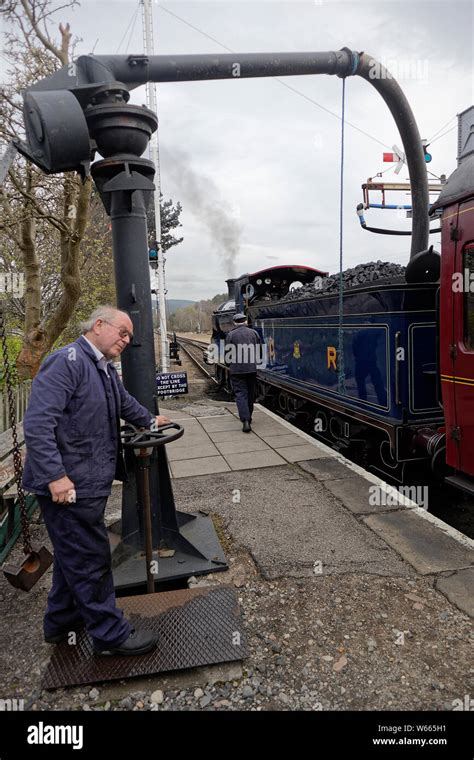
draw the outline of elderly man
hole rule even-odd
[[[133,629],[116,604],[112,574],[110,548],[104,521],[104,511],[114,478],[126,479],[119,432],[119,418],[143,428],[170,422],[165,416],[154,416],[126,391],[113,364],[133,338],[133,323],[126,313],[109,306],[96,308],[83,327],[83,334],[74,342],[54,352],[46,358],[32,384],[31,397],[24,421],[24,432],[27,451],[23,480],[24,489],[36,494],[54,550],[53,580],[44,621],[45,640],[49,643],[57,643],[68,638],[68,634],[84,625],[92,638],[95,654],[141,655],[157,646],[155,636],[150,631]]]

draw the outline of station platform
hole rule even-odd
[[[244,434],[233,403],[214,402],[193,405],[178,411],[162,408],[161,412],[185,427],[185,436],[166,446],[177,506],[189,511],[201,509],[222,514],[233,536],[249,548],[265,578],[277,577],[283,571],[292,575],[338,574],[349,572],[368,572],[383,575],[410,575],[414,572],[433,579],[435,588],[467,615],[474,617],[474,541],[444,523],[391,486],[259,405],[255,406],[251,433]]]
[[[240,657],[222,658],[222,663],[169,671],[164,663],[150,675],[97,683],[93,690],[83,685],[46,689],[43,678],[51,662],[52,648],[41,640],[42,620],[51,583],[51,568],[28,595],[18,592],[0,575],[0,595],[5,613],[0,621],[4,657],[0,659],[0,671],[5,696],[24,699],[26,710],[141,710],[436,711],[473,710],[474,670],[472,663],[472,632],[474,569],[474,543],[375,477],[267,410],[256,406],[251,434],[243,434],[234,404],[206,399],[165,404],[159,411],[185,427],[185,435],[167,446],[176,508],[183,512],[206,512],[212,519],[230,569],[188,579],[187,588],[155,595],[162,601],[166,594],[224,595],[233,592],[247,652]],[[106,519],[109,525],[121,517],[121,484],[116,483],[107,504]],[[31,525],[35,543],[49,545],[44,525],[38,520]],[[224,629],[219,619],[214,630],[220,635]]]
[[[252,423],[252,433],[242,434],[242,422],[225,406],[221,406],[211,416],[212,407],[204,408],[207,413],[201,416],[183,415],[182,411],[172,418],[185,428],[185,436],[166,446],[172,477],[176,478],[285,465],[290,462],[316,459],[325,455],[320,450],[301,436],[284,427],[281,420],[275,419],[264,410],[256,409]],[[171,410],[160,410],[162,414],[173,415]]]

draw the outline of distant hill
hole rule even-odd
[[[185,307],[191,305],[196,302],[189,300],[175,299],[166,300],[167,302],[169,313],[170,316],[175,313],[177,309]]]

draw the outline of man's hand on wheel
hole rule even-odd
[[[55,481],[50,482],[48,485],[52,497],[52,501],[62,504],[70,503],[75,500],[75,488],[74,483],[66,476],[63,477]]]
[[[153,427],[156,429],[157,428],[166,424],[168,424],[172,422],[167,416],[161,415],[157,415],[155,418],[155,422]]]

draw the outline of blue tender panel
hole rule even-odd
[[[339,344],[339,322],[337,296],[330,296],[291,302],[257,304],[251,309],[254,326],[264,338],[267,348],[267,362],[259,370],[262,378],[289,388],[300,389],[318,396],[335,399],[347,407],[392,421],[414,421],[440,415],[436,399],[436,330],[434,304],[435,288],[407,286],[403,288],[391,286],[384,291],[355,293],[344,299],[343,344],[343,366]],[[344,369],[344,388],[340,393],[338,371],[341,365]],[[396,403],[396,376],[398,372],[398,403]],[[348,313],[352,306],[354,313]]]

